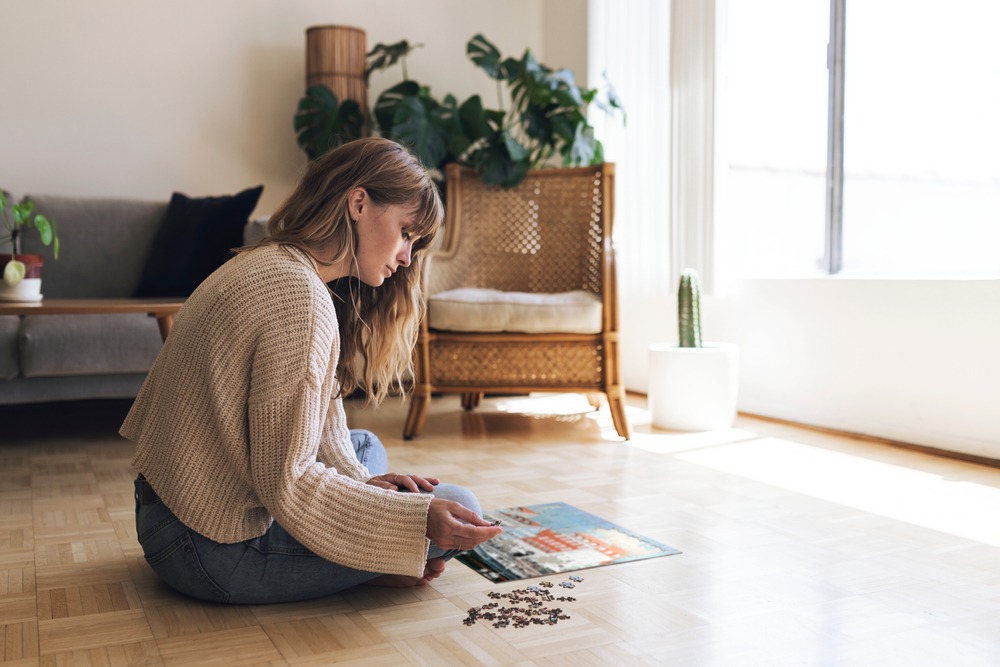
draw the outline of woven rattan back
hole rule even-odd
[[[433,266],[430,272],[428,286],[430,294],[460,287],[492,288],[505,291],[548,293],[584,290],[600,295],[605,281],[603,249],[612,229],[606,182],[611,164],[592,167],[531,171],[522,183],[512,188],[484,185],[473,171],[456,167],[448,169],[448,205],[446,225],[450,247],[445,251],[450,260]]]

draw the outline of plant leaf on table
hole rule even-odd
[[[9,286],[13,287],[20,283],[24,278],[26,274],[26,267],[24,263],[20,261],[11,259],[5,266],[3,272],[3,282]]]
[[[35,202],[27,200],[9,206],[10,210],[9,217],[2,214],[9,204],[5,194],[0,189],[0,220],[5,232],[0,243],[9,243],[11,259],[4,266],[2,274],[3,282],[12,287],[20,283],[26,276],[26,265],[15,258],[20,251],[20,238],[24,232],[24,228],[33,227],[39,234],[41,242],[46,246],[52,245],[54,260],[59,258],[60,243],[55,228],[55,221],[47,218],[43,215],[34,213]]]

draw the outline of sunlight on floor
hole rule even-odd
[[[642,432],[634,431],[632,437],[626,444],[633,447],[656,453],[673,453],[750,440],[759,437],[755,433],[733,428],[701,432]]]
[[[939,475],[775,437],[762,437],[751,431],[735,428],[690,433],[655,430],[651,426],[648,410],[626,405],[626,413],[632,428],[632,438],[625,443],[617,436],[607,405],[596,411],[583,394],[535,394],[496,400],[497,411],[560,419],[590,419],[597,424],[603,439],[657,454],[676,455],[678,459],[882,516],[995,546],[1000,546],[1000,523],[983,521],[983,517],[1000,516],[1000,489],[969,482],[952,482]]]
[[[595,410],[584,395],[575,393],[563,393],[559,394],[534,394],[501,399],[496,401],[496,410],[505,412],[539,416],[567,416],[593,412]]]
[[[814,497],[927,528],[1000,547],[1000,523],[985,521],[983,517],[1000,516],[1000,489],[968,482],[954,482],[934,474],[777,438],[767,438],[680,453],[676,458]]]

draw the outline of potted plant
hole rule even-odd
[[[42,257],[38,255],[21,253],[21,241],[24,234],[30,229],[36,230],[42,243],[47,246],[52,245],[54,258],[58,260],[59,248],[59,240],[56,234],[54,221],[34,212],[34,202],[28,200],[13,204],[9,204],[6,194],[0,191],[0,223],[2,227],[0,234],[0,247],[9,247],[10,254],[0,254],[0,265],[3,271],[3,281],[0,285],[0,300],[9,301],[36,301],[42,298],[40,289],[41,279]]]
[[[703,343],[701,336],[700,305],[700,287],[697,273],[692,268],[682,271],[678,293],[678,315],[679,345],[660,343],[650,346],[648,401],[653,427],[687,431],[702,431],[730,427],[735,419],[738,389],[738,346],[730,343]]]
[[[622,109],[609,85],[603,97],[597,89],[579,89],[570,70],[554,70],[536,61],[528,49],[520,59],[506,58],[482,35],[476,35],[467,43],[466,52],[471,61],[497,82],[498,109],[489,109],[476,94],[460,104],[450,93],[438,101],[428,88],[409,78],[405,58],[416,46],[404,41],[388,45],[378,44],[369,52],[366,75],[400,64],[404,80],[382,92],[374,105],[372,123],[382,135],[406,145],[429,168],[442,174],[446,165],[455,162],[473,167],[485,183],[512,186],[522,181],[530,168],[540,167],[555,157],[568,167],[602,163],[604,150],[586,119],[586,107],[592,103],[609,112]],[[299,145],[312,157],[361,134],[361,125],[352,99],[339,102],[325,86],[311,87],[300,103],[295,122]],[[503,86],[508,87],[511,109],[503,109]]]

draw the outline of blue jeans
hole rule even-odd
[[[137,534],[148,564],[165,583],[182,593],[203,600],[222,603],[253,604],[299,601],[330,595],[378,577],[381,573],[365,572],[334,563],[316,555],[290,535],[275,521],[263,536],[234,544],[218,543],[189,529],[160,501],[145,505],[140,502],[142,480],[136,480],[136,516]],[[352,430],[351,437],[359,460],[373,476],[389,472],[385,448],[376,436],[368,431]],[[475,496],[463,487],[440,483],[431,494],[460,503],[481,515],[481,510]],[[460,552],[456,550],[444,550],[432,544],[427,557],[449,559]]]

